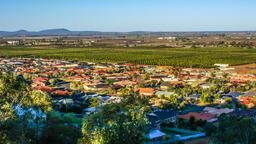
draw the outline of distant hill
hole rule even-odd
[[[11,31],[0,31],[0,36],[3,37],[13,37],[30,36],[100,36],[121,35],[125,35],[130,33],[116,32],[109,32],[91,31],[71,31],[67,29],[46,29],[48,30],[34,31],[30,31],[22,30],[10,32]]]
[[[143,31],[123,32],[110,32],[90,31],[71,31],[67,29],[47,29],[49,30],[34,31],[30,31],[22,30],[10,32],[11,31],[0,31],[0,37],[12,37],[31,36],[114,36],[133,35],[146,35],[165,36],[180,36],[180,35],[184,36],[188,36],[197,35],[197,36],[201,35],[210,35],[229,34],[256,34],[256,32],[254,31],[234,31],[224,32],[220,31],[212,32],[157,32]]]

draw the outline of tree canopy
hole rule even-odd
[[[103,107],[97,114],[89,116],[84,119],[82,131],[83,135],[83,140],[82,138],[81,143],[85,143],[92,144],[96,143],[99,144],[116,144],[131,143],[136,144],[143,143],[144,139],[145,130],[146,124],[146,120],[143,113],[138,109],[129,109],[125,108],[120,105],[116,104],[110,104]]]
[[[4,74],[0,73],[0,143],[19,143],[24,144],[31,143],[35,142],[38,138],[38,133],[41,119],[37,119],[37,117],[33,116],[32,112],[45,113],[50,112],[52,108],[51,106],[50,97],[46,94],[36,91],[32,91],[26,80],[21,76],[10,74]]]

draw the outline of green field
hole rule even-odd
[[[256,49],[230,48],[164,48],[148,47],[126,48],[41,48],[36,48],[6,47],[2,47],[0,50],[0,57],[33,57],[50,58],[63,59],[84,61],[97,62],[110,62],[133,63],[138,64],[161,65],[166,65],[188,67],[210,67],[216,63],[227,63],[233,65],[252,63],[256,63]]]

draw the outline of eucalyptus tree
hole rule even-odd
[[[0,143],[18,143],[22,144],[33,143],[38,140],[37,130],[38,122],[45,118],[45,113],[49,112],[52,108],[49,95],[48,95],[38,91],[32,91],[29,84],[27,82],[23,77],[8,73],[2,74],[1,72],[0,77]]]
[[[144,138],[146,125],[146,120],[144,114],[138,109],[128,109],[118,104],[110,104],[103,107],[97,114],[91,115],[85,118],[84,120],[82,129],[83,137],[80,142],[83,144],[95,144],[93,143],[102,144],[119,144],[128,143],[139,144],[144,142]]]

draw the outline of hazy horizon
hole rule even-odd
[[[192,31],[256,31],[256,19],[253,18],[256,11],[256,1],[248,0],[211,0],[207,1],[203,0],[174,0],[170,1],[164,0],[128,0],[130,1],[112,0],[105,1],[97,0],[64,0],[60,1],[46,0],[40,0],[36,1],[32,0],[2,0],[0,7],[0,17],[1,21],[0,26],[0,31],[15,31],[19,30],[38,31],[46,29],[64,28],[74,31],[91,31],[114,32],[147,31],[177,32]]]
[[[161,32],[165,33],[166,32],[166,33],[171,32],[169,33],[175,32],[173,33],[178,32],[176,33],[182,32],[180,33],[185,32],[189,32],[187,33],[192,32],[193,34],[193,32],[197,33],[195,32],[256,32],[256,30],[203,30],[199,31],[195,30],[187,31],[183,30],[179,31],[161,31],[145,30],[146,31],[141,30],[125,31],[107,31],[91,30],[75,30],[63,28],[49,28],[49,29],[33,30],[23,29],[11,30],[13,31],[5,30],[1,30],[0,28],[0,31],[5,32],[16,32],[21,31],[34,32],[38,32],[48,30],[61,30],[59,29],[67,30],[73,32],[101,32],[105,33],[104,32],[108,33],[106,32],[122,33],[139,32],[158,32],[162,33]]]

